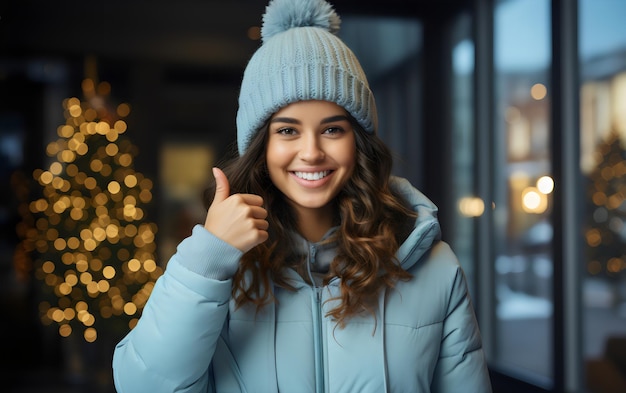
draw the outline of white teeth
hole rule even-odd
[[[323,178],[328,175],[330,171],[312,172],[301,172],[298,171],[294,172],[296,176],[302,179],[309,180],[309,181],[318,180]]]

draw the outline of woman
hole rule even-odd
[[[237,118],[239,156],[222,170],[214,168],[215,188],[208,195],[205,226],[198,225],[180,245],[156,285],[136,327],[116,347],[113,363],[115,384],[119,392],[448,392],[491,392],[480,336],[462,270],[452,250],[441,240],[436,207],[405,180],[391,176],[391,154],[376,135],[376,106],[365,76],[354,54],[335,36],[340,20],[330,5],[322,0],[274,0],[267,7],[262,31],[263,43],[249,62],[242,81]]]

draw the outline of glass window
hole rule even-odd
[[[550,99],[548,82],[550,74],[551,53],[550,0],[496,0],[494,11],[494,85],[495,109],[493,144],[493,219],[494,285],[496,297],[494,351],[492,361],[502,368],[513,370],[517,375],[525,375],[535,383],[548,382],[553,378],[552,361],[552,337],[553,309],[552,288],[553,264],[551,243],[553,227],[551,219],[552,191],[554,186],[551,174],[550,133]]]
[[[585,239],[582,272],[582,325],[584,366],[587,386],[591,391],[600,391],[609,383],[622,385],[612,387],[617,391],[626,391],[626,377],[619,372],[619,360],[626,357],[626,79],[626,30],[623,19],[626,14],[626,2],[619,0],[580,0],[579,4],[580,108],[580,165],[583,178],[584,211],[583,228]]]

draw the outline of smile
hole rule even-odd
[[[301,179],[307,180],[310,181],[319,180],[327,176],[331,171],[325,170],[327,171],[313,172],[304,172],[298,171],[294,172],[295,176]]]

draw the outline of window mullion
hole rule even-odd
[[[553,239],[554,261],[554,363],[555,391],[579,392],[582,386],[581,345],[581,292],[582,218],[582,189],[580,176],[579,103],[577,1],[563,0],[552,0],[552,7],[552,125],[552,143],[553,171],[556,182],[554,197],[554,235]]]

